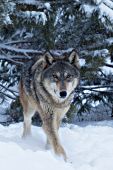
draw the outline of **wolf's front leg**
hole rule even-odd
[[[52,146],[55,153],[60,156],[64,156],[63,157],[66,162],[67,158],[64,148],[61,146],[59,139],[57,126],[55,122],[57,121],[54,122],[54,115],[48,114],[48,113],[44,115],[46,116],[42,119],[43,123],[43,128],[47,136],[49,142]]]
[[[57,127],[55,129],[57,130],[57,134],[61,123],[61,118],[57,115],[55,115],[54,120],[54,127]],[[51,145],[50,147],[50,143],[48,138],[47,136],[46,149],[50,149]]]

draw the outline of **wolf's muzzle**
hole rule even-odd
[[[60,93],[60,97],[63,98],[65,98],[67,96],[67,92],[65,91],[61,91]]]

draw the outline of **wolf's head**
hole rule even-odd
[[[41,80],[45,89],[51,96],[56,102],[61,102],[65,101],[68,97],[74,90],[77,86],[79,81],[80,74],[79,73],[79,67],[80,69],[79,62],[79,58],[76,52],[74,51],[73,51],[68,55],[70,56],[61,56],[61,59],[55,59],[49,52],[44,55],[43,65],[44,69],[41,76],[42,77]]]

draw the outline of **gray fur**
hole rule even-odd
[[[43,55],[38,57],[37,60],[28,62],[24,67],[22,77],[20,83],[20,100],[22,104],[23,108],[24,118],[24,128],[23,137],[26,137],[29,133],[30,135],[31,127],[31,119],[36,110],[37,111],[38,111],[43,123],[43,128],[48,138],[47,143],[50,143],[54,150],[57,155],[62,155],[66,161],[66,154],[60,142],[58,135],[58,130],[62,119],[68,110],[69,110],[72,99],[73,99],[74,91],[79,81],[80,74],[79,71],[79,63],[78,56],[75,52],[71,51],[73,52],[68,56],[64,56],[56,60],[49,52]],[[59,95],[61,91],[65,91],[67,96],[63,98]]]

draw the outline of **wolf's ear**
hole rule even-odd
[[[53,63],[54,59],[51,53],[50,52],[46,52],[44,55],[46,64],[49,65],[51,65]]]
[[[32,67],[32,72],[33,72],[38,68],[39,71],[41,71],[46,67],[46,63],[44,57],[45,56],[40,56],[40,57],[35,63]]]
[[[68,60],[69,58],[69,62],[73,65],[74,65],[79,69],[80,69],[79,58],[78,53],[77,55],[76,51],[73,50],[70,54]]]

